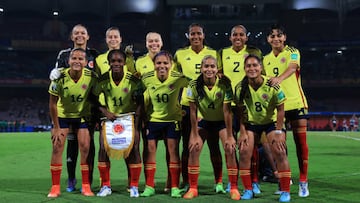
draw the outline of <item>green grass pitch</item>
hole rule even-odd
[[[173,199],[166,193],[162,192],[166,181],[166,172],[164,150],[163,143],[159,142],[157,158],[156,185],[157,195],[147,198],[130,198],[126,191],[127,175],[124,160],[111,160],[111,179],[113,194],[105,198],[97,197],[84,197],[79,192],[69,193],[65,192],[67,172],[64,158],[61,185],[61,196],[56,199],[50,199],[46,197],[51,185],[50,166],[51,144],[49,131],[41,133],[0,133],[0,202],[123,202],[145,202],[149,203],[170,202],[233,202],[227,194],[214,194],[213,189],[213,175],[208,150],[205,146],[201,156],[201,171],[199,179],[199,197],[192,200]],[[291,188],[291,195],[292,201],[297,203],[320,202],[330,203],[335,202],[347,203],[360,201],[360,132],[308,132],[307,140],[309,145],[309,181],[310,195],[307,199],[298,197],[298,169],[293,139],[290,132],[288,136],[289,157],[294,184]],[[278,196],[273,194],[278,185],[269,183],[261,183],[262,194],[247,202],[259,203],[266,202],[278,202]],[[98,193],[99,187],[99,174],[95,163],[93,191]],[[139,190],[142,191],[144,187],[144,175],[142,174],[140,180]],[[77,167],[78,188],[81,180],[80,167]],[[224,162],[223,177],[225,184],[227,183],[227,174]],[[239,190],[243,189],[239,178]],[[95,136],[97,141],[98,131]]]

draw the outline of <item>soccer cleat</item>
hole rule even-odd
[[[97,196],[102,197],[104,197],[112,194],[112,191],[110,187],[108,186],[103,186],[97,194]]]
[[[231,189],[230,192],[230,196],[232,200],[240,200],[241,198],[241,196],[238,190],[239,189]]]
[[[59,196],[60,196],[60,185],[52,185],[51,189],[48,195],[46,196],[50,198],[55,198]]]
[[[224,190],[228,193],[229,193],[231,189],[231,185],[230,181],[227,185],[226,189]]]
[[[189,189],[183,196],[184,199],[192,199],[198,196],[198,190],[193,188],[189,188]]]
[[[279,202],[290,202],[291,197],[290,199],[290,193],[288,192],[282,192],[280,195]]]
[[[242,200],[249,200],[253,198],[254,196],[254,194],[252,190],[244,190],[243,195],[241,197]]]
[[[171,189],[171,197],[174,198],[181,198],[181,192],[182,192],[179,188],[175,187],[174,187],[172,188]]]
[[[180,189],[182,193],[184,193],[188,191],[189,189],[189,184],[187,183],[185,183],[183,187]]]
[[[139,194],[138,187],[134,186],[131,186],[130,189],[130,197],[134,197],[135,198],[139,197]]]
[[[149,197],[154,195],[155,193],[155,188],[154,188],[150,186],[146,185],[145,190],[144,189],[143,193],[140,194],[141,197]]]
[[[253,190],[252,188],[252,190],[255,195],[261,194],[260,186],[257,182],[253,182],[252,185]]]
[[[68,192],[72,192],[76,190],[75,186],[77,182],[75,178],[73,179],[68,179],[68,184],[66,190]]]
[[[94,196],[94,194],[91,190],[90,184],[82,184],[82,189],[81,191],[82,195],[87,196]]]
[[[299,182],[299,194],[298,192],[299,197],[307,197],[309,196],[308,183],[306,182]]]
[[[223,187],[223,183],[217,183],[215,186],[215,192],[218,193],[226,193],[226,192]]]

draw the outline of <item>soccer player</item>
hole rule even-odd
[[[52,181],[52,187],[48,197],[54,198],[60,196],[60,180],[62,168],[62,154],[64,147],[67,134],[68,136],[70,125],[72,129],[75,135],[76,134],[80,150],[80,156],[82,179],[82,189],[81,193],[86,196],[93,196],[90,186],[89,173],[89,167],[87,161],[91,139],[88,128],[87,123],[84,119],[89,116],[90,112],[88,98],[97,79],[91,71],[85,68],[87,62],[85,49],[77,48],[70,52],[69,61],[70,68],[64,69],[63,76],[56,80],[51,82],[49,89],[50,96],[49,103],[49,108],[53,126],[51,133],[52,144],[53,146],[50,169],[51,169]]]
[[[247,29],[242,25],[236,25],[231,29],[231,33],[229,39],[231,43],[231,46],[223,48],[219,52],[221,72],[231,80],[231,84],[233,91],[235,91],[235,87],[238,82],[242,80],[245,75],[244,66],[244,58],[250,54],[255,54],[261,58],[262,54],[261,50],[253,46],[247,45],[248,39],[247,33]],[[256,150],[254,150],[253,161],[253,167],[252,174],[254,178],[253,185],[254,192],[257,194],[261,193],[259,184],[258,183],[258,153],[257,146],[255,146]],[[238,114],[236,106],[234,102],[232,102],[233,122],[233,128],[235,137],[239,130]],[[226,191],[230,191],[229,183]],[[268,147],[266,142],[264,142],[264,147]]]
[[[269,141],[273,155],[277,165],[280,182],[281,193],[279,202],[290,202],[290,182],[291,174],[286,152],[286,143],[285,134],[283,130],[284,122],[284,106],[285,96],[279,85],[273,86],[269,86],[270,80],[266,77],[261,75],[262,69],[261,59],[254,55],[250,55],[245,58],[245,71],[246,75],[242,81],[237,84],[235,91],[235,101],[238,105],[240,116],[240,134],[238,138],[239,156],[239,170],[244,189],[245,189],[241,199],[246,200],[252,199],[254,195],[252,185],[250,170],[251,166],[251,158],[253,154],[254,147],[259,141],[261,134],[265,131]],[[244,112],[247,112],[246,117]]]
[[[306,139],[308,112],[308,104],[301,85],[300,64],[300,51],[294,47],[286,45],[285,42],[287,38],[285,30],[282,26],[277,24],[272,25],[267,36],[267,40],[273,50],[264,57],[263,62],[266,74],[271,77],[270,81],[270,85],[275,86],[281,84],[284,92],[287,98],[285,102],[285,114],[286,122],[290,124],[293,132],[294,142],[295,140],[298,162],[300,171],[299,184],[299,191],[298,195],[301,197],[305,197],[309,196],[308,183],[308,147]]]
[[[330,124],[333,132],[335,132],[337,130],[337,126],[338,124],[337,119],[335,115],[334,114],[330,120]]]
[[[84,25],[78,24],[73,27],[70,37],[73,42],[73,47],[66,49],[60,51],[57,57],[55,68],[51,71],[50,76],[50,80],[58,79],[61,75],[63,69],[69,67],[70,64],[68,62],[70,53],[72,49],[81,48],[86,50],[86,55],[87,63],[85,67],[90,70],[95,71],[96,67],[94,66],[96,58],[98,54],[97,50],[93,49],[87,47],[87,43],[90,38],[87,29]],[[67,162],[68,182],[67,191],[71,192],[75,191],[76,179],[75,175],[76,165],[78,154],[78,146],[77,137],[70,126],[69,134],[67,136]],[[89,174],[90,184],[92,183],[93,175],[93,171],[95,152],[95,147],[93,137],[95,125],[93,120],[89,125],[90,133],[91,137],[90,148],[88,159],[89,169]]]
[[[154,64],[153,59],[156,54],[160,52],[162,47],[163,47],[163,43],[162,38],[160,34],[156,32],[149,32],[146,36],[146,47],[148,51],[145,55],[139,57],[136,61],[135,66],[137,74],[142,75],[147,72],[155,70],[154,69]],[[148,105],[151,105],[149,101],[148,91],[147,90],[144,94],[145,100],[144,98],[145,104],[145,109],[149,109],[152,108]],[[170,172],[168,168],[168,176],[166,185],[164,189],[165,193],[166,192],[171,188]],[[147,145],[145,137],[142,139],[144,140],[143,145],[143,159],[145,159],[147,155]],[[169,155],[167,151],[166,154],[167,165],[169,165]],[[176,63],[172,63],[172,69],[174,68],[175,64]],[[149,118],[144,118],[144,124],[148,119]],[[147,132],[143,132],[143,137],[146,133]],[[150,116],[148,115],[143,115],[148,117]],[[164,142],[166,146],[166,141],[164,141]]]
[[[95,60],[96,64],[96,70],[99,75],[101,75],[109,71],[110,70],[110,66],[108,60],[108,55],[110,51],[115,49],[119,49],[121,48],[122,38],[119,28],[115,27],[111,27],[106,30],[105,38],[108,49],[106,52],[97,56]],[[134,73],[135,71],[135,64],[134,62],[132,46],[131,47],[130,45],[125,47],[126,59],[126,63],[124,67],[125,72],[129,71],[130,73]],[[99,100],[102,105],[106,105],[104,96],[105,95],[101,94],[99,96]],[[129,165],[130,164],[126,163],[128,174],[128,186],[130,186],[130,172]],[[99,153],[101,153],[103,149],[99,149]],[[102,194],[98,192],[98,195],[102,196]],[[107,192],[105,190],[104,196]],[[129,159],[125,159],[126,162]]]
[[[135,134],[134,143],[130,154],[126,159],[130,172],[130,197],[139,197],[138,186],[142,165],[139,150],[139,144],[140,140],[139,133],[139,125],[138,120],[141,108],[142,100],[141,81],[129,72],[124,70],[126,61],[126,54],[118,49],[110,50],[107,55],[108,56],[107,60],[110,66],[110,70],[100,76],[99,83],[95,89],[95,94],[98,95],[103,92],[106,106],[101,106],[100,111],[110,120],[115,120],[117,115],[132,112],[136,112],[135,121]],[[103,138],[104,137],[103,132],[105,131],[100,131],[100,136],[99,140],[100,144],[98,164],[101,180],[101,187],[100,192],[96,195],[102,197],[110,195],[112,193],[110,181],[110,160],[105,150]]]
[[[180,127],[180,123],[182,118],[181,111],[181,107],[179,103],[179,97],[181,88],[187,86],[189,79],[180,73],[170,70],[172,65],[172,55],[165,51],[161,51],[154,56],[154,62],[155,70],[145,73],[142,77],[142,82],[148,91],[151,102],[150,117],[147,126],[146,143],[147,141],[147,155],[144,159],[145,174],[146,180],[146,188],[140,196],[145,197],[153,196],[155,193],[155,187],[154,179],[156,168],[156,151],[158,139],[163,139],[167,142],[166,149],[169,154],[169,169],[171,177],[171,197],[176,198],[181,197],[181,190],[179,189],[180,165],[179,149]]]
[[[194,23],[189,26],[187,35],[190,45],[184,48],[178,49],[175,54],[174,60],[176,63],[176,69],[181,72],[187,77],[192,79],[196,79],[201,72],[200,70],[201,66],[201,61],[206,55],[210,55],[218,58],[217,51],[205,45],[204,44],[205,34],[202,25]],[[190,117],[189,102],[186,96],[186,88],[184,88],[181,98],[181,103],[183,111],[182,128],[182,139],[183,150],[181,156],[182,166],[183,190],[186,192],[189,186],[188,178],[188,174],[187,170],[189,153],[188,146],[190,134],[190,128],[191,124],[190,121]],[[221,154],[218,142],[213,142],[217,144],[210,146],[208,142],[208,145],[211,156],[211,160],[214,171],[215,181],[215,191],[218,193],[226,193],[223,187],[222,178],[222,161]]]
[[[232,126],[232,121],[231,104],[233,96],[230,80],[224,75],[221,80],[217,76],[218,71],[216,57],[210,56],[205,56],[201,63],[200,74],[197,79],[190,82],[187,92],[190,108],[191,130],[189,144],[189,153],[188,171],[190,187],[183,197],[186,199],[191,199],[198,196],[198,179],[200,172],[200,163],[199,158],[205,140],[207,140],[210,146],[219,145],[219,137],[223,145],[224,146],[226,163],[229,179],[231,184],[230,195],[232,200],[240,200],[240,194],[237,187],[238,173],[235,150],[236,142],[233,135]],[[198,122],[198,111],[202,118]]]
[[[119,28],[115,27],[111,27],[107,29],[106,34],[106,42],[108,49],[106,52],[96,57],[95,61],[98,68],[98,74],[101,75],[104,73],[109,71],[110,67],[108,60],[108,53],[112,50],[121,48],[122,38]],[[132,46],[131,47],[130,45],[125,47],[126,58],[125,71],[130,71],[128,72],[134,73],[135,71],[135,66],[134,62]]]

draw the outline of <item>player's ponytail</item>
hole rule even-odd
[[[196,80],[196,90],[198,95],[198,99],[199,101],[204,98],[205,94],[204,86],[204,82],[203,73],[201,73]]]

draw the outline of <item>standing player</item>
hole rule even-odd
[[[332,131],[335,132],[337,129],[338,124],[337,119],[335,115],[332,115],[334,116],[330,119],[330,123]]]
[[[81,48],[86,50],[86,55],[87,63],[85,67],[90,70],[96,71],[94,66],[95,60],[98,54],[97,50],[88,48],[87,43],[90,38],[86,27],[80,24],[78,24],[73,27],[70,37],[73,42],[73,47],[66,49],[60,51],[57,57],[55,68],[51,71],[50,76],[50,80],[54,80],[59,78],[61,76],[63,68],[70,67],[68,62],[70,53],[72,49]],[[68,182],[67,191],[72,193],[75,189],[76,181],[75,175],[76,165],[78,154],[78,146],[77,137],[70,126],[69,134],[67,136],[67,162]],[[89,125],[89,128],[91,137],[89,153],[88,159],[89,169],[89,174],[90,184],[92,183],[93,175],[93,171],[95,152],[95,147],[93,138],[95,125],[93,120]]]
[[[110,51],[115,49],[119,49],[121,48],[122,38],[119,28],[115,27],[111,27],[107,29],[106,34],[106,38],[105,38],[108,49],[106,52],[97,56],[95,60],[97,69],[96,70],[99,75],[101,75],[109,71],[110,70],[110,66],[108,60],[108,55]],[[126,55],[126,63],[124,67],[125,72],[130,71],[128,72],[133,73],[135,72],[135,68],[133,54],[132,46],[128,45],[130,46],[126,46],[125,51]],[[99,100],[102,105],[106,105],[105,102],[104,96],[105,95],[101,94],[99,96]],[[128,174],[128,187],[130,183],[130,170],[128,164],[129,163],[126,163]],[[102,153],[100,152],[103,149],[99,149],[99,153]],[[101,196],[103,195],[99,194],[97,194]],[[106,194],[107,192],[103,193]]]
[[[190,43],[190,46],[180,49],[176,51],[174,60],[175,60],[177,66],[176,67],[178,71],[183,73],[187,77],[192,79],[196,79],[201,72],[201,61],[205,56],[210,55],[218,59],[218,55],[216,51],[209,47],[204,45],[205,36],[203,27],[200,24],[194,23],[189,26],[187,35]],[[184,190],[186,191],[189,186],[188,178],[188,174],[187,170],[189,153],[188,146],[191,128],[189,102],[186,96],[186,90],[188,89],[184,88],[181,98],[181,103],[183,111],[182,128],[182,138],[183,150],[181,155],[182,165],[182,174]],[[222,178],[222,161],[221,154],[218,142],[213,142],[217,144],[210,146],[208,142],[208,145],[211,156],[211,160],[214,171],[215,181],[215,192],[226,193],[223,187]]]
[[[285,28],[276,24],[270,28],[267,38],[268,43],[271,45],[272,51],[264,57],[263,63],[264,65],[266,74],[271,77],[270,81],[270,85],[275,86],[281,84],[287,99],[285,102],[285,114],[286,122],[290,123],[292,130],[297,152],[298,163],[300,171],[299,186],[299,197],[305,197],[309,196],[308,183],[308,147],[306,139],[306,135],[308,114],[308,108],[307,101],[301,86],[300,69],[300,52],[296,48],[286,45],[285,46],[286,37]]]
[[[117,115],[132,112],[136,112],[135,121],[135,133],[134,144],[130,154],[126,159],[130,172],[130,197],[139,197],[138,188],[139,179],[142,165],[139,150],[139,144],[140,140],[139,133],[139,125],[138,120],[140,112],[141,102],[142,100],[137,96],[142,95],[141,88],[140,80],[127,71],[124,71],[126,58],[126,54],[118,49],[114,49],[108,52],[108,61],[110,66],[110,70],[99,77],[99,84],[95,89],[95,94],[98,95],[102,92],[104,95],[106,107],[100,107],[101,112],[110,120],[115,120]],[[100,144],[98,166],[100,174],[102,187],[97,195],[102,197],[110,195],[112,192],[110,182],[110,161],[105,150],[103,138],[104,137],[103,132],[105,131],[100,131],[100,136],[99,140]]]
[[[188,191],[184,196],[185,199],[191,199],[198,196],[198,179],[200,172],[200,163],[199,158],[205,140],[208,141],[209,146],[219,145],[219,138],[220,138],[225,151],[226,163],[230,184],[231,182],[230,196],[232,200],[240,200],[240,195],[237,184],[238,178],[238,173],[235,149],[236,143],[233,135],[232,126],[232,121],[231,104],[233,97],[230,81],[225,75],[220,80],[217,76],[218,71],[216,58],[212,56],[205,56],[201,63],[201,73],[197,78],[197,79],[190,82],[187,92],[187,96],[189,100],[190,108],[191,130],[189,144],[189,157],[188,170],[190,187]],[[203,118],[198,122],[198,111]]]
[[[282,192],[279,201],[282,202],[290,202],[290,183],[291,173],[286,152],[286,144],[285,133],[283,132],[284,122],[284,106],[285,96],[279,85],[271,87],[269,85],[269,78],[265,77],[261,75],[262,70],[261,59],[254,55],[250,55],[245,58],[245,69],[246,75],[242,81],[236,86],[235,99],[239,109],[240,117],[240,134],[238,138],[239,153],[240,157],[239,162],[239,167],[240,175],[245,190],[241,199],[248,200],[253,198],[253,194],[250,170],[251,166],[251,157],[253,153],[254,147],[259,141],[261,135],[264,130],[271,144],[271,149],[276,162],[280,179],[280,187]],[[244,115],[245,109],[247,113],[247,122]]]
[[[141,77],[144,85],[148,91],[151,103],[152,109],[149,109],[151,113],[147,127],[147,133],[145,137],[147,144],[147,155],[144,160],[146,183],[145,191],[140,196],[145,197],[153,196],[155,193],[155,184],[154,179],[156,168],[156,158],[157,140],[163,138],[166,142],[166,149],[169,154],[169,169],[171,177],[171,197],[177,198],[181,197],[181,192],[179,189],[180,163],[179,151],[180,125],[182,116],[181,113],[181,107],[178,100],[181,88],[187,86],[189,80],[183,75],[177,72],[170,70],[172,65],[172,57],[168,52],[162,51],[154,55],[154,62],[155,70],[146,73]]]
[[[220,61],[222,73],[227,76],[231,80],[231,84],[233,91],[235,91],[235,87],[238,82],[242,80],[245,75],[244,66],[244,60],[249,54],[253,54],[258,56],[258,57],[262,58],[262,54],[261,50],[255,47],[246,45],[248,38],[247,33],[247,29],[242,25],[236,25],[231,29],[231,33],[229,39],[232,45],[229,47],[224,48],[219,51]],[[254,150],[253,161],[252,165],[254,170],[252,170],[253,179],[253,189],[255,194],[259,194],[261,193],[259,184],[258,183],[258,153],[257,146],[255,146],[256,150]],[[234,136],[239,132],[239,123],[238,114],[236,106],[234,102],[232,102],[233,124]],[[264,141],[264,148],[267,149],[268,147],[268,143]],[[229,184],[226,190],[229,191]]]
[[[51,162],[52,187],[48,197],[58,197],[60,194],[60,181],[62,166],[62,153],[64,148],[66,136],[68,135],[70,126],[72,127],[74,133],[76,134],[80,150],[80,156],[82,179],[82,194],[86,196],[92,196],[94,195],[91,190],[89,176],[89,168],[87,161],[90,144],[90,137],[87,122],[83,119],[90,115],[90,110],[88,107],[88,97],[97,79],[91,71],[84,68],[87,62],[85,50],[78,48],[71,51],[70,54],[68,64],[70,64],[70,68],[65,69],[62,77],[57,80],[51,82],[49,89],[50,97],[49,105],[50,113],[53,125],[51,136],[53,148]]]
[[[146,54],[142,56],[137,59],[135,65],[137,74],[142,75],[147,72],[153,71],[154,69],[154,64],[153,59],[156,54],[160,52],[163,45],[163,43],[162,38],[160,34],[156,32],[149,32],[146,36],[146,47],[148,51],[147,54]],[[145,109],[151,109],[149,99],[148,92],[147,90],[144,94],[145,100]],[[164,190],[165,192],[169,190],[171,186],[170,173],[169,168],[168,171],[168,176],[166,185]],[[146,139],[144,137],[144,140],[143,145],[144,143],[143,152],[143,159],[145,159],[147,155],[147,143],[145,143]],[[166,156],[167,164],[168,166],[169,160],[169,156],[168,152],[166,152]],[[172,63],[172,70],[175,65],[175,63]],[[144,118],[144,122],[145,122],[149,119],[148,118]],[[145,132],[142,134],[144,135],[147,133]],[[147,117],[149,116],[147,115],[143,115]],[[166,140],[164,143],[165,143],[166,146]]]

